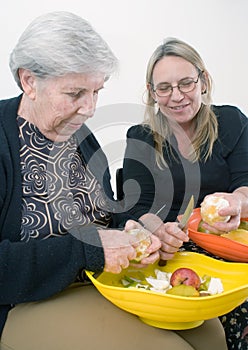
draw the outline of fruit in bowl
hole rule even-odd
[[[121,278],[121,282],[124,287],[129,288],[140,288],[148,290],[155,291],[161,293],[167,293],[173,295],[177,295],[187,297],[191,297],[208,296],[220,293],[224,291],[221,279],[204,274],[201,278],[193,269],[185,267],[180,268],[176,269],[173,273],[159,270],[160,269],[155,268],[151,276],[147,277],[139,270],[139,273],[135,272],[135,277],[132,273]]]
[[[203,221],[210,225],[212,225],[217,222],[226,222],[230,220],[230,216],[220,216],[218,212],[221,209],[228,207],[229,205],[228,201],[224,198],[220,196],[208,195],[210,196],[205,197],[202,203],[201,204],[201,216]]]
[[[192,296],[199,296],[200,294],[198,291],[200,287],[201,283],[201,280],[198,274],[193,270],[190,268],[183,267],[176,269],[172,274],[170,280],[170,284],[172,287],[166,292],[169,294],[175,295]]]
[[[183,284],[186,285],[191,286],[197,289],[199,289],[199,288],[201,284],[201,280],[199,276],[195,271],[191,269],[186,267],[183,267],[178,269],[173,272],[170,279],[170,283],[172,286],[172,287]]]
[[[190,285],[180,284],[181,285],[177,285],[171,288],[167,291],[167,294],[174,295],[176,295],[186,297],[199,297],[200,295],[197,289]]]
[[[248,230],[243,229],[239,228],[236,230],[234,230],[227,233],[221,234],[221,237],[224,237],[237,242],[242,243],[240,244],[248,245]]]
[[[105,272],[101,273],[98,277],[94,278],[93,273],[86,271],[86,273],[100,293],[111,302],[118,307],[139,317],[141,321],[149,325],[160,328],[177,330],[194,328],[200,325],[206,320],[226,314],[245,301],[248,296],[248,264],[242,263],[233,263],[217,260],[201,254],[190,252],[177,252],[173,259],[167,261],[166,266],[161,267],[156,263],[143,269],[136,269],[130,266],[119,274],[113,274]],[[222,281],[224,291],[210,296],[192,297],[177,295],[173,295],[166,293],[159,293],[155,291],[142,288],[125,288],[120,280],[131,273],[139,278],[141,273],[148,277],[157,269],[164,271],[162,272],[173,273],[176,269],[187,267],[192,269],[200,276],[210,276],[218,278]]]
[[[248,244],[245,244],[244,245],[246,238],[248,243],[248,218],[242,218],[239,228],[234,232],[229,233],[221,235],[218,235],[205,230],[201,225],[203,221],[201,215],[201,208],[196,208],[193,212],[188,223],[188,233],[191,240],[195,243],[202,248],[218,257],[223,258],[229,261],[242,262],[248,262]],[[246,230],[246,233],[243,231],[242,235],[239,234],[242,233],[238,230]]]

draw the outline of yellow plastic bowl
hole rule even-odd
[[[217,317],[229,312],[239,305],[243,303],[248,296],[248,264],[244,263],[236,263],[220,261],[201,254],[190,252],[178,252],[173,259],[168,261],[166,266],[162,267],[158,266],[157,263],[141,270],[147,277],[153,274],[155,267],[163,271],[171,272],[180,267],[188,267],[193,269],[201,276],[207,274],[213,277],[221,278],[225,292],[216,295],[201,297],[185,297],[159,293],[142,289],[128,288],[124,288],[121,283],[121,277],[139,271],[130,267],[124,270],[119,274],[113,274],[104,272],[96,278],[93,277],[93,273],[88,271],[86,273],[95,286],[102,295],[115,305],[124,310],[138,316],[145,323],[160,328],[176,330],[190,329],[201,325],[205,320]]]

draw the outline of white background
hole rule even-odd
[[[9,55],[20,35],[33,18],[43,13],[56,10],[64,10],[76,13],[89,21],[108,43],[120,61],[120,72],[109,81],[99,98],[98,108],[95,117],[87,123],[95,132],[109,159],[113,174],[116,167],[120,165],[125,145],[125,132],[129,126],[142,120],[143,112],[142,96],[145,89],[145,74],[147,62],[155,48],[168,36],[178,37],[195,47],[202,57],[214,81],[214,88],[213,103],[218,104],[231,104],[237,106],[248,116],[248,23],[247,19],[248,7],[248,0],[176,0],[97,0],[93,1],[77,0],[43,0],[38,2],[29,0],[10,0],[1,6],[0,17],[1,48],[0,63],[0,99],[11,97],[20,93],[11,75],[8,65]]]

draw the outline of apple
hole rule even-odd
[[[194,287],[197,291],[199,289],[201,284],[201,280],[198,274],[193,270],[192,269],[183,267],[184,268],[179,268],[175,270],[172,274],[170,279],[170,283],[172,287],[183,284],[186,285]]]

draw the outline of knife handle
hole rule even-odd
[[[158,263],[158,265],[162,267],[162,266],[166,266],[167,262],[167,260],[160,259]]]

